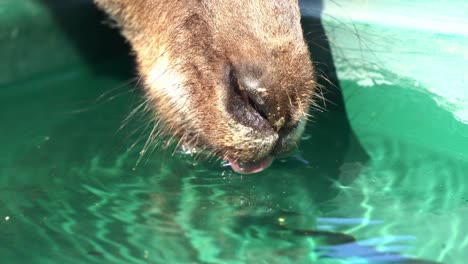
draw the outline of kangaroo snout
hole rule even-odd
[[[297,145],[305,123],[309,105],[315,88],[314,72],[301,27],[298,0],[273,1],[267,0],[222,1],[216,0],[197,1],[193,0],[174,1],[170,0],[95,0],[117,23],[134,50],[139,70],[143,80],[149,104],[166,127],[163,132],[179,140],[179,144],[203,150],[229,162],[234,170],[240,173],[251,173],[263,170],[272,162],[275,156],[289,151]]]

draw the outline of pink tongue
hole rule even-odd
[[[241,162],[229,161],[231,168],[236,172],[242,174],[249,174],[256,173],[262,171],[271,165],[273,158],[271,157],[267,157],[262,160],[254,162]]]

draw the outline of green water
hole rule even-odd
[[[322,43],[324,34],[314,21],[303,20],[318,73],[327,75],[341,90],[325,83],[326,111],[312,110],[313,117],[307,128],[298,151],[294,156],[276,161],[267,171],[252,175],[237,175],[219,162],[197,159],[169,148],[155,147],[141,153],[152,126],[148,115],[139,111],[132,113],[142,103],[142,95],[132,79],[134,75],[127,59],[115,59],[116,55],[129,53],[114,32],[96,26],[102,19],[89,4],[81,6],[85,1],[72,1],[73,5],[60,5],[61,1],[9,0],[0,3],[0,27],[0,141],[0,254],[3,263],[299,263],[338,264],[373,263],[427,263],[464,264],[468,258],[468,134],[466,81],[468,36],[465,27],[441,27],[448,24],[431,24],[436,30],[430,31],[426,23],[405,24],[386,15],[394,14],[424,22],[436,15],[438,21],[462,25],[464,1],[453,1],[453,5],[434,4],[419,16],[413,16],[421,3],[406,6],[401,0],[390,9],[384,8],[388,1],[348,1],[346,5],[333,1],[325,1],[324,27],[332,45]],[[372,13],[377,10],[390,10],[381,16],[366,16],[361,22],[359,15]],[[335,69],[331,65],[335,65],[339,82],[333,79]],[[335,60],[330,62],[330,47]]]
[[[215,162],[201,161],[167,150],[158,149],[140,158],[140,151],[148,133],[145,115],[135,115],[121,128],[124,120],[139,102],[141,95],[132,85],[121,86],[124,79],[84,69],[73,69],[29,81],[14,84],[0,90],[0,116],[2,123],[0,166],[0,255],[10,263],[375,263],[376,256],[388,256],[456,263],[468,258],[468,183],[466,158],[423,146],[417,141],[386,137],[387,133],[377,133],[372,129],[361,135],[362,148],[343,120],[344,116],[340,111],[318,113],[304,135],[300,155],[279,161],[263,173],[245,176],[237,175]],[[399,97],[409,100],[427,100],[424,113],[433,116],[441,115],[454,130],[465,128],[427,98],[415,96],[411,90],[395,87]],[[368,116],[370,128],[375,117],[404,110],[390,104],[385,108],[359,114]],[[359,100],[385,98],[385,91],[361,95]],[[351,251],[340,245],[346,243],[351,235],[359,242],[347,244]],[[354,91],[348,98],[351,107],[359,93]],[[116,67],[111,64],[103,66],[111,72]],[[417,263],[400,261],[395,263]]]

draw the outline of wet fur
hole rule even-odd
[[[134,50],[139,70],[149,103],[154,107],[158,117],[164,124],[163,132],[177,137],[182,144],[203,149],[226,159],[244,161],[253,161],[290,150],[297,142],[303,127],[315,85],[312,63],[302,34],[299,9],[297,0],[245,0],[241,1],[223,0],[95,0],[98,6],[107,12],[116,22]],[[252,109],[245,105],[229,86],[229,68],[235,67],[237,72],[250,74],[262,82],[263,92],[262,96],[269,101],[268,116],[269,126],[259,125],[254,127],[250,125],[256,117]]]

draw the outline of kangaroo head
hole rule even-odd
[[[133,48],[149,102],[154,108],[165,127],[164,131],[177,137],[181,144],[208,151],[228,161],[234,170],[241,173],[257,172],[267,167],[276,155],[286,152],[295,147],[303,130],[309,105],[315,85],[313,68],[300,24],[300,14],[297,0],[145,0],[95,0],[117,23]]]

